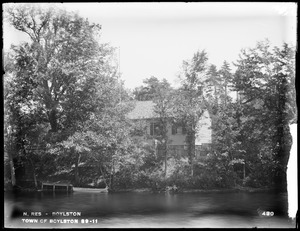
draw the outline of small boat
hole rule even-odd
[[[77,187],[73,187],[73,192],[87,192],[106,193],[108,192],[108,188],[107,187],[105,188],[91,188]]]

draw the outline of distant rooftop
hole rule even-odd
[[[129,119],[146,119],[155,118],[159,116],[154,112],[154,107],[155,103],[152,101],[136,101],[135,104],[135,108],[127,115]]]
[[[146,119],[157,118],[160,116],[154,112],[154,108],[155,104],[153,101],[135,101],[135,105],[134,109],[127,114],[127,117],[130,119]],[[201,121],[205,123],[208,122],[210,123],[210,117],[207,110],[205,110],[202,119],[201,117]]]

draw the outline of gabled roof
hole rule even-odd
[[[127,115],[129,119],[144,119],[157,118],[158,116],[154,111],[154,107],[155,103],[152,101],[137,101],[136,100],[134,109],[130,112]]]
[[[132,119],[147,119],[158,118],[159,116],[154,110],[155,103],[152,101],[135,101],[134,109],[127,114],[127,118]],[[210,118],[209,114],[207,110],[205,110],[203,115],[201,119],[201,121],[205,123],[209,121],[210,123]]]

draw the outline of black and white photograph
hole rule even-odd
[[[3,228],[42,229],[150,228],[298,228],[297,109],[296,94],[297,16],[297,2],[122,2],[25,3],[2,3],[3,110],[4,196]]]

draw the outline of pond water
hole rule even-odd
[[[240,228],[238,227],[251,228],[255,227],[262,228],[295,228],[295,222],[290,220],[287,215],[287,198],[286,194],[234,192],[219,193],[213,192],[168,194],[160,193],[137,193],[133,192],[119,193],[76,192],[70,193],[44,193],[40,192],[32,193],[23,193],[13,194],[6,192],[4,198],[5,214],[5,227],[56,228],[173,228]]]

